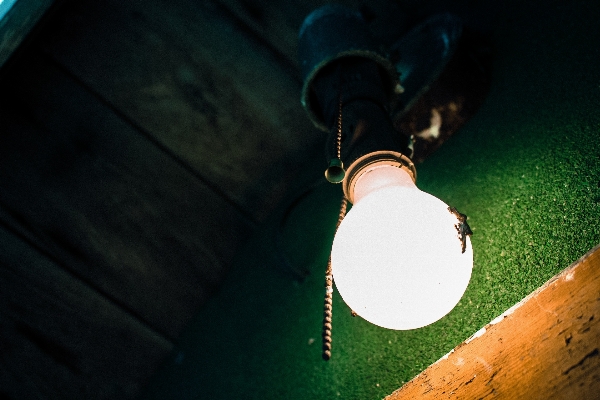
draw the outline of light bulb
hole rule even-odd
[[[385,328],[401,330],[415,329],[435,322],[451,311],[460,300],[469,283],[473,261],[473,253],[469,237],[465,236],[465,249],[457,228],[461,222],[441,200],[418,189],[409,173],[403,168],[383,163],[375,163],[362,172],[353,186],[353,206],[341,223],[335,235],[331,256],[333,278],[340,295],[350,308],[367,321]]]

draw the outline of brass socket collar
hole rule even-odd
[[[416,182],[416,169],[412,161],[406,156],[398,152],[390,151],[377,151],[364,155],[353,162],[347,170],[343,183],[343,188],[345,196],[351,203],[354,203],[354,188],[360,177],[372,167],[379,165],[388,165],[403,169],[408,172],[414,182]]]

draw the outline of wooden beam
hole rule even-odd
[[[245,241],[250,232],[246,219],[228,203],[86,91],[41,57],[25,57],[0,88],[0,219],[60,265],[168,338],[175,338],[193,314],[220,282],[234,256],[234,250]]]
[[[248,37],[245,30],[239,28],[237,22],[224,16],[209,2],[172,1],[102,2],[85,0],[67,3],[47,38],[44,48],[52,57],[92,90],[125,115],[151,138],[187,165],[216,190],[220,191],[256,220],[262,220],[281,199],[286,185],[301,167],[304,155],[325,138],[310,123],[299,103],[301,82],[260,43]]]
[[[236,17],[239,21],[250,29],[255,35],[288,60],[291,65],[298,65],[298,33],[305,18],[314,10],[330,2],[319,0],[306,0],[302,1],[282,0],[275,2],[267,2],[263,0],[215,0]],[[343,5],[358,12],[363,11],[370,26],[375,39],[389,44],[398,39],[408,28],[405,22],[408,5],[385,0],[372,0],[367,2],[360,0],[340,0],[333,3]]]
[[[422,399],[485,399],[489,398],[522,399],[600,399],[600,244],[578,261],[550,280],[537,290],[480,330],[470,338],[394,393],[388,396],[385,400]]]
[[[173,348],[172,343],[158,335],[129,314],[86,285],[0,225],[0,399],[83,399],[134,398],[158,366]]]

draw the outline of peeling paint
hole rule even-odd
[[[452,350],[442,357],[441,359],[448,359],[449,355],[453,353],[454,353],[454,349],[452,349]]]
[[[436,364],[444,360],[447,360],[449,356],[453,353],[454,353],[455,349],[453,349],[447,353],[435,362],[432,364]]]
[[[486,333],[487,330],[486,327],[483,327],[464,342],[467,344],[471,342],[473,340],[481,336]]]
[[[573,270],[569,271],[565,274],[564,279],[566,281],[570,281],[574,279],[575,271]]]
[[[465,362],[464,358],[460,357],[459,357],[452,363],[457,366],[461,366],[465,364]]]

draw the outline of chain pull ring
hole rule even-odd
[[[342,182],[345,176],[345,171],[341,157],[342,126],[342,97],[340,92],[340,99],[339,104],[337,125],[336,148],[336,158],[332,158],[327,169],[326,168],[325,175],[326,179],[331,183],[338,183]]]
[[[322,358],[327,361],[331,358],[332,339],[331,335],[332,329],[333,281],[333,277],[331,265],[331,256],[330,254],[325,274],[325,287],[324,310],[322,333]],[[346,214],[348,200],[343,196],[341,203],[338,219],[336,226],[336,232],[339,227]]]
[[[341,149],[342,127],[342,98],[340,93],[339,107],[338,110],[337,132],[336,145],[337,154],[337,158],[341,160]]]

